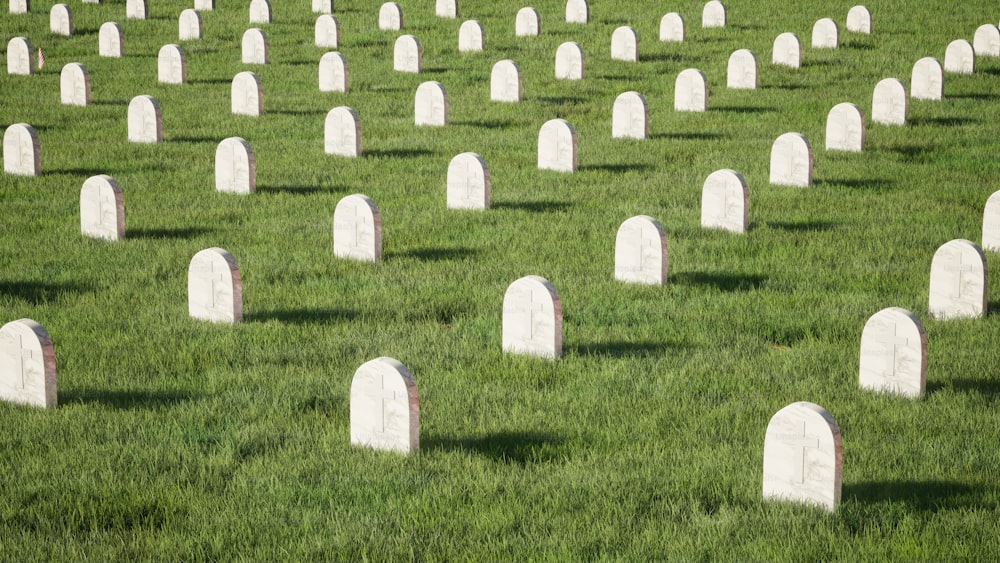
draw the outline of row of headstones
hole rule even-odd
[[[50,10],[50,30],[56,34],[70,36],[73,32],[73,17],[72,10],[65,4],[56,4]],[[269,0],[251,0],[249,8],[249,18],[251,23],[271,23],[271,8]],[[149,17],[148,0],[126,0],[126,18],[144,20]],[[9,0],[9,12],[13,14],[27,14],[30,10],[29,0]],[[196,0],[195,5],[195,10],[214,10],[214,0]],[[99,3],[94,1],[89,2],[85,0],[84,3]]]

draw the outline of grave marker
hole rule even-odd
[[[586,0],[567,0],[565,12],[565,21],[568,23],[574,23],[587,24],[589,19],[589,7]]]
[[[315,25],[315,46],[327,48],[337,48],[339,44],[340,31],[338,22],[336,18],[329,14],[322,14],[317,19]]]
[[[801,64],[801,44],[798,36],[790,32],[785,32],[777,36],[773,44],[772,59],[772,64],[791,67],[792,68],[800,68]]]
[[[55,4],[50,11],[50,30],[52,34],[63,36],[73,36],[73,16],[69,7],[65,4]]]
[[[865,138],[865,125],[863,112],[853,103],[844,102],[833,107],[828,114],[826,126],[826,150],[834,150],[856,152],[862,152]]]
[[[947,47],[944,59],[943,71],[960,74],[973,74],[975,66],[975,51],[971,43],[963,39],[959,39],[951,42]]]
[[[930,283],[929,310],[931,317],[937,319],[967,318],[984,317],[987,311],[987,301],[988,277],[985,256],[980,248],[970,241],[962,239],[956,239],[943,244],[935,253],[931,264]]]
[[[706,3],[703,9],[702,20],[702,28],[721,28],[726,26],[726,9],[723,3],[717,0],[713,0]]]
[[[615,29],[611,38],[611,56],[612,60],[618,60],[632,62],[638,61],[638,38],[635,31],[630,27],[626,26],[622,26]]]
[[[331,14],[333,11],[333,0],[312,0],[312,12],[314,13]]]
[[[175,44],[168,44],[160,48],[157,59],[158,79],[159,83],[174,84],[182,84],[186,83],[186,61],[184,53],[181,47]]]
[[[394,70],[402,72],[417,73],[421,72],[422,48],[417,38],[411,35],[402,35],[394,42]]]
[[[148,16],[148,7],[147,0],[127,0],[126,5],[126,19],[134,19],[145,20]]]
[[[29,0],[10,0],[9,5],[9,13],[14,14],[24,14],[29,13]]]
[[[893,78],[887,78],[880,81],[876,86],[873,93],[872,114],[872,122],[890,125],[905,125],[907,117],[908,101],[905,86],[900,80]]]
[[[783,408],[772,417],[767,427],[764,445],[763,472],[763,499],[784,500],[814,505],[833,512],[839,504],[841,495],[842,449],[840,429],[832,415],[820,406],[809,402],[797,402]]]
[[[91,86],[90,77],[86,67],[78,63],[68,63],[63,68],[60,74],[60,100],[63,105],[81,106],[85,107],[91,102]]]
[[[646,139],[648,135],[648,108],[645,98],[637,92],[629,91],[619,95],[614,102],[612,118],[612,138],[622,138]]]
[[[354,158],[361,156],[361,129],[358,114],[351,108],[342,106],[330,110],[326,117],[324,129],[324,150],[328,154]]]
[[[25,123],[18,123],[9,126],[5,131],[3,137],[3,149],[4,169],[5,173],[24,176],[37,176],[41,174],[41,154],[40,141],[37,133],[33,127]]]
[[[262,85],[259,77],[255,73],[248,71],[237,73],[233,80],[231,90],[231,112],[236,115],[259,116],[263,113],[263,98]]]
[[[100,27],[99,34],[99,56],[114,58],[122,58],[125,54],[123,32],[116,22],[106,22]]]
[[[807,187],[811,185],[813,165],[813,155],[811,147],[806,138],[801,134],[792,132],[783,134],[776,139],[772,146],[770,158],[770,173],[769,180],[771,184],[799,187]]]
[[[758,67],[757,60],[752,51],[745,49],[740,49],[733,52],[729,58],[727,66],[727,87],[733,89],[756,89],[758,85]]]
[[[519,37],[530,36],[537,36],[540,32],[540,20],[537,11],[531,7],[524,7],[517,12],[515,22],[515,36]]]
[[[418,86],[415,97],[415,125],[440,126],[447,125],[448,121],[449,105],[447,93],[442,84],[436,81],[427,81]]]
[[[985,204],[983,216],[983,230],[982,241],[983,249],[994,252],[1000,252],[1000,191],[996,191],[990,196]]]
[[[7,67],[9,75],[32,75],[36,69],[36,62],[32,45],[28,39],[23,37],[15,37],[8,42],[7,49]]]
[[[540,129],[538,141],[538,168],[544,170],[550,170],[573,173],[577,168],[577,139],[575,131],[568,121],[561,119],[553,119],[546,122]]]
[[[205,11],[210,11],[214,10],[214,6],[215,0],[195,0],[194,5],[194,10]]]
[[[668,278],[668,246],[666,236],[660,223],[649,216],[639,215],[626,220],[620,226],[616,234],[615,251],[615,279],[630,283],[650,285],[664,285]]]
[[[379,30],[401,30],[403,27],[403,20],[402,11],[399,5],[394,2],[386,2],[380,6],[378,23],[379,22]]]
[[[671,12],[664,15],[660,20],[659,35],[660,42],[683,42],[685,38],[685,23],[681,15],[675,12]]]
[[[203,30],[202,20],[200,15],[195,9],[186,9],[181,12],[178,20],[179,30],[179,39],[180,41],[201,39]]]
[[[90,237],[114,241],[125,237],[125,214],[122,191],[119,185],[110,175],[97,175],[87,179],[82,186],[80,196],[80,208],[81,234]]]
[[[256,23],[264,24],[271,23],[272,15],[272,11],[271,6],[268,0],[251,0],[249,11],[249,23],[253,24]]]
[[[494,65],[491,72],[491,80],[490,95],[492,101],[509,102],[517,102],[521,101],[523,95],[521,71],[517,64],[510,60],[501,60]]]
[[[457,0],[436,0],[435,7],[435,14],[439,17],[443,18],[454,19],[458,17]]]
[[[130,101],[127,114],[128,134],[128,141],[135,143],[159,143],[163,141],[162,120],[162,112],[158,101],[149,95],[141,95],[135,97]]]
[[[6,323],[0,330],[0,400],[12,403],[44,408],[54,408],[57,404],[56,367],[54,348],[50,335],[40,324],[30,319],[24,318]]]
[[[221,192],[244,194],[254,193],[256,188],[256,173],[255,156],[251,146],[247,141],[239,137],[229,137],[218,144],[215,155],[215,185],[216,191]]]
[[[868,9],[862,5],[855,5],[848,11],[846,23],[846,28],[848,31],[866,34],[871,34],[871,15]]]
[[[215,247],[203,250],[194,255],[190,263],[188,273],[188,310],[191,318],[213,322],[235,324],[243,321],[242,290],[241,272],[234,257],[224,249]]]
[[[562,311],[560,298],[554,286],[547,280],[538,276],[527,276],[517,280],[508,286],[503,299],[502,332],[502,351],[511,353],[537,356],[549,359],[555,359],[562,355]]]
[[[912,99],[933,100],[941,100],[943,95],[943,72],[940,63],[935,59],[931,57],[926,57],[918,60],[914,65],[911,76],[911,91],[910,95]]]
[[[748,189],[745,179],[738,173],[729,169],[722,169],[714,172],[707,177],[703,185],[701,205],[701,224],[703,228],[719,229],[739,233],[745,233],[748,227],[748,209],[749,198]]]
[[[269,42],[267,36],[261,29],[256,28],[252,28],[245,31],[242,37],[242,55],[241,59],[243,64],[269,64]]]
[[[362,194],[354,194],[341,199],[336,206],[333,219],[333,248],[335,257],[371,262],[379,262],[382,254],[382,224],[379,210],[373,200]]]
[[[484,159],[479,155],[473,152],[465,152],[456,156],[450,161],[447,172],[447,186],[446,191],[447,207],[451,209],[488,209],[490,205],[491,189],[489,169]]]
[[[995,57],[1000,56],[1000,28],[992,24],[984,24],[976,29],[974,36],[973,45],[976,56],[982,56]]]
[[[401,362],[389,357],[381,357],[365,363],[357,369],[352,380],[350,392],[350,422],[351,444],[377,450],[392,451],[407,454],[419,451],[419,403],[416,383],[410,371]]]
[[[827,48],[834,49],[838,47],[839,39],[839,30],[836,22],[829,18],[823,18],[815,22],[812,31],[812,37],[811,42],[812,48],[821,49]]]
[[[923,395],[925,388],[927,360],[927,341],[925,331],[918,318],[903,308],[890,307],[882,310],[869,318],[865,325],[861,336],[859,382],[861,388],[871,389],[878,392],[894,394],[915,398]]]
[[[680,72],[675,82],[674,107],[676,111],[685,111],[702,112],[707,111],[709,95],[707,81],[704,74],[699,69],[687,69]]]
[[[467,20],[461,25],[459,31],[458,48],[459,52],[475,52],[483,50],[484,42],[483,26],[477,20]]]
[[[324,53],[320,60],[319,69],[319,90],[322,92],[348,92],[349,88],[349,75],[347,61],[343,54],[336,52]]]
[[[555,61],[555,79],[578,80],[584,79],[584,56],[583,51],[579,44],[572,42],[563,42],[557,49]]]

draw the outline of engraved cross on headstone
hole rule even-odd
[[[4,357],[4,371],[7,375],[4,378],[7,384],[17,389],[23,389],[25,385],[25,374],[31,371],[27,363],[38,359],[33,351],[24,347],[23,339],[21,335],[8,334],[0,336],[0,352]]]
[[[396,392],[385,388],[385,378],[384,374],[378,374],[379,386],[379,394],[376,402],[377,414],[374,418],[375,427],[373,429],[374,434],[379,435],[385,433],[386,405],[387,401],[391,402],[397,400]]]
[[[980,266],[976,264],[962,264],[963,253],[958,252],[947,255],[944,270],[945,271],[953,274],[952,278],[954,281],[952,299],[961,299],[963,292],[964,273],[969,272],[974,272],[978,273],[980,270]]]
[[[881,377],[893,379],[897,379],[896,366],[896,360],[898,347],[908,345],[909,342],[907,338],[896,335],[898,328],[897,323],[892,323],[892,334],[880,334],[873,338],[874,342],[881,344],[885,347],[886,363]]]
[[[214,259],[210,265],[210,269],[209,278],[211,282],[211,308],[216,310],[225,309],[227,299],[223,297],[227,295],[232,284],[231,279],[231,271],[227,263],[221,270],[217,270],[217,264]]]
[[[796,461],[793,466],[793,480],[799,483],[805,483],[806,468],[806,448],[818,449],[820,446],[819,439],[814,436],[808,436],[806,428],[806,422],[802,422],[802,436],[796,436],[787,435],[783,437],[783,443],[796,450]]]

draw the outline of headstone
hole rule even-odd
[[[33,127],[24,123],[18,123],[9,126],[4,132],[3,145],[4,172],[9,174],[27,176],[37,176],[41,174],[41,154],[40,141],[37,133]]]
[[[1000,28],[992,24],[984,24],[977,28],[974,36],[973,45],[976,55],[994,57],[1000,56]]]
[[[630,283],[652,285],[665,285],[668,277],[668,246],[666,236],[660,223],[649,216],[639,215],[624,221],[617,230],[615,246],[615,279]]]
[[[271,5],[268,0],[251,0],[249,11],[249,24],[259,23],[264,24],[271,23],[272,15]]]
[[[562,355],[562,310],[560,298],[554,286],[547,280],[538,276],[527,276],[514,281],[507,289],[503,298],[502,329],[502,351],[511,353],[537,356],[550,359],[555,359]]]
[[[114,241],[125,237],[125,215],[122,191],[119,185],[110,175],[98,175],[88,178],[83,184],[80,195],[80,209],[81,231],[84,236]]]
[[[50,30],[52,34],[64,36],[73,36],[73,16],[69,7],[65,4],[55,4],[50,11]]]
[[[262,85],[260,79],[255,73],[248,71],[237,73],[233,80],[231,91],[231,112],[237,115],[260,116],[264,111]]]
[[[840,430],[835,420],[830,413],[818,405],[807,402],[797,402],[783,408],[772,417],[767,427],[764,445],[763,466],[763,498],[790,501],[813,505],[834,512],[840,501],[843,453]]]
[[[488,209],[490,204],[491,192],[489,169],[484,159],[479,155],[473,152],[465,152],[454,157],[449,164],[447,174],[447,207],[453,209]]]
[[[829,18],[823,18],[815,22],[812,31],[812,38],[811,42],[812,48],[837,48],[839,41],[839,30],[835,21]]]
[[[857,5],[850,8],[847,15],[846,26],[847,31],[867,34],[871,34],[871,15],[868,9],[862,5]]]
[[[698,69],[687,69],[680,72],[675,82],[675,94],[674,107],[676,111],[683,111],[702,112],[707,111],[709,94],[706,76]]]
[[[379,12],[379,17],[378,21],[380,30],[401,30],[403,27],[403,20],[401,8],[396,2],[387,2],[381,5]]]
[[[215,185],[216,191],[221,192],[244,194],[254,193],[256,189],[256,173],[255,156],[251,146],[246,140],[239,137],[229,137],[218,144],[215,156]]]
[[[565,14],[565,21],[568,23],[579,23],[584,24],[588,23],[589,17],[589,7],[586,0],[567,0]]]
[[[9,7],[9,13],[14,14],[24,14],[29,13],[29,0],[10,0]]]
[[[336,52],[324,53],[320,60],[319,69],[319,90],[322,92],[347,92],[349,88],[349,75],[347,61],[343,54]]]
[[[361,156],[361,129],[358,114],[351,108],[342,106],[330,110],[326,117],[324,129],[324,148],[326,153],[340,156],[356,158]]]
[[[86,67],[78,63],[68,63],[63,68],[60,75],[60,97],[62,105],[85,106],[89,105],[91,98],[91,86],[90,77]]]
[[[394,43],[394,71],[414,73],[420,73],[421,69],[422,51],[421,46],[417,38],[411,35],[401,35]]]
[[[148,7],[147,0],[127,0],[126,5],[126,19],[137,19],[144,20],[148,18]]]
[[[727,66],[727,87],[733,89],[756,89],[758,85],[758,69],[757,60],[752,51],[745,49],[739,49],[730,55]]]
[[[448,124],[449,105],[447,92],[441,83],[436,81],[430,81],[419,84],[415,96],[415,125],[443,126]]]
[[[350,387],[350,424],[351,444],[371,449],[397,452],[405,454],[419,451],[419,403],[416,383],[410,371],[401,362],[389,357],[381,357],[365,363],[356,370]]]
[[[491,72],[491,82],[490,93],[492,101],[509,102],[517,102],[521,101],[523,93],[522,88],[522,79],[520,69],[516,63],[510,60],[501,60],[494,65]]]
[[[234,257],[224,249],[215,247],[202,250],[195,254],[190,263],[188,273],[188,301],[189,317],[219,323],[237,324],[243,320],[242,288],[241,272]]]
[[[7,402],[45,408],[54,408],[57,403],[56,368],[54,349],[50,335],[41,325],[33,320],[25,318],[6,323],[0,330],[0,399]]]
[[[34,73],[36,69],[36,60],[32,45],[28,39],[23,37],[15,37],[8,42],[7,49],[7,67],[9,75],[30,75]]]
[[[333,0],[312,0],[312,12],[315,13],[331,14],[333,11]]]
[[[252,28],[245,31],[242,37],[242,64],[269,64],[269,42],[267,36],[261,29],[256,28]]]
[[[931,317],[937,319],[965,318],[984,317],[987,311],[988,276],[985,256],[980,248],[969,240],[957,239],[943,244],[935,253],[931,264],[930,281],[929,310]]]
[[[720,229],[738,233],[746,232],[748,225],[749,192],[745,179],[738,173],[729,169],[722,169],[714,172],[708,176],[703,185],[701,205],[701,224],[702,228]]]
[[[646,139],[648,135],[648,108],[645,98],[637,92],[631,91],[619,94],[614,103],[612,117],[612,138],[622,138]]]
[[[438,17],[453,19],[458,17],[457,0],[436,0],[435,7],[435,12]]]
[[[163,141],[162,120],[162,112],[158,101],[149,95],[141,95],[135,97],[130,101],[127,114],[128,134],[128,141],[135,143],[159,143]]]
[[[717,0],[713,0],[706,3],[703,9],[702,18],[702,28],[721,28],[726,26],[726,9],[723,3]]]
[[[959,74],[973,74],[975,66],[975,51],[971,43],[963,39],[959,39],[951,42],[947,47],[944,59],[943,71]]]
[[[577,139],[575,130],[570,123],[562,119],[553,119],[546,122],[540,129],[538,141],[538,169],[573,173],[577,168],[578,159],[577,152]]]
[[[790,32],[786,32],[777,36],[773,44],[772,59],[772,64],[791,67],[792,68],[800,68],[801,64],[801,44],[798,36]]]
[[[215,0],[194,0],[194,9],[201,11],[210,11],[214,10],[214,4]]]
[[[161,47],[158,53],[158,60],[157,64],[158,72],[158,80],[160,83],[173,84],[182,84],[186,83],[186,61],[184,53],[180,46],[173,44],[169,44]]]
[[[1000,252],[1000,190],[992,194],[988,199],[984,209],[983,220],[982,241],[983,249],[993,252]]]
[[[769,180],[770,184],[800,187],[809,187],[812,181],[813,161],[812,149],[805,136],[798,133],[785,133],[778,137],[773,144],[770,157],[770,171]]]
[[[905,125],[907,117],[908,101],[905,86],[900,80],[893,78],[887,78],[880,81],[876,86],[873,93],[872,113],[871,122],[889,125]]]
[[[611,40],[611,56],[612,60],[619,60],[631,62],[636,62],[638,59],[638,38],[633,28],[626,26],[622,26],[614,29]]]
[[[119,25],[113,22],[106,22],[100,27],[99,34],[99,56],[115,58],[120,58],[124,56],[124,40],[122,31]]]
[[[675,12],[671,12],[664,15],[660,20],[659,35],[660,42],[683,42],[685,38],[685,23],[681,15]]]
[[[467,20],[461,25],[459,31],[458,50],[461,52],[475,52],[483,50],[484,42],[484,34],[482,24],[475,20]]]
[[[371,262],[379,262],[382,254],[382,224],[379,210],[373,200],[362,194],[355,194],[342,198],[336,206],[333,219],[333,248],[335,257]]]
[[[178,36],[180,41],[201,39],[203,27],[200,14],[195,9],[186,9],[181,12],[178,20],[179,32]]]
[[[918,60],[914,65],[911,76],[911,90],[910,95],[912,99],[933,100],[941,100],[943,95],[943,71],[939,62],[932,57],[926,57]]]
[[[826,126],[826,150],[834,150],[856,152],[862,152],[865,138],[865,125],[863,112],[853,103],[844,102],[833,107],[828,114]]]
[[[917,317],[903,308],[891,307],[882,310],[870,317],[865,325],[861,337],[859,387],[882,392],[916,398],[923,395],[925,388],[927,360],[927,342],[925,330]]]
[[[339,24],[336,18],[329,14],[322,14],[317,18],[315,26],[315,44],[317,47],[332,48],[337,48],[339,44],[339,37],[340,35]]]
[[[540,32],[540,20],[537,11],[531,7],[524,7],[519,10],[516,15],[515,26],[515,36],[521,37],[528,36],[537,36]]]
[[[581,80],[584,76],[584,58],[583,51],[579,44],[572,42],[563,42],[557,49],[555,61],[555,78],[559,79],[576,80]]]

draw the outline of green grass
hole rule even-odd
[[[999,17],[994,1],[914,2],[871,0],[874,35],[842,34],[842,48],[824,53],[807,48],[813,21],[825,16],[843,23],[852,1],[731,1],[727,29],[700,29],[701,2],[594,1],[588,26],[563,24],[563,0],[537,0],[542,36],[514,38],[515,0],[460,2],[460,20],[437,19],[431,1],[402,1],[405,29],[424,45],[423,75],[392,72],[393,33],[377,30],[378,1],[341,0],[335,4],[352,83],[348,94],[320,94],[309,1],[272,1],[271,65],[252,68],[263,81],[266,115],[252,119],[229,114],[230,80],[240,70],[240,38],[247,25],[247,2],[218,0],[216,12],[203,13],[205,39],[186,43],[189,85],[158,85],[155,56],[162,45],[177,42],[177,16],[190,1],[152,0],[150,21],[125,20],[125,0],[73,4],[77,34],[69,39],[48,34],[49,1],[34,0],[26,17],[0,13],[2,44],[21,34],[46,53],[46,67],[35,77],[0,75],[0,126],[26,121],[38,129],[44,154],[41,178],[0,177],[0,321],[33,317],[53,335],[58,367],[59,408],[47,411],[0,404],[0,559],[621,559],[750,560],[993,559],[999,544],[1000,298],[994,289],[986,319],[941,322],[927,316],[929,263],[936,248],[952,238],[980,241],[983,204],[1000,186],[1000,60],[979,58],[974,76],[945,78],[945,101],[912,103],[906,127],[869,126],[864,154],[827,153],[823,148],[826,113],[845,100],[869,112],[873,86],[887,76],[908,82],[912,64]],[[835,514],[761,499],[762,447],[768,418],[788,402],[817,402],[835,415],[844,436],[843,501]],[[421,403],[421,452],[408,458],[349,446],[348,393],[353,370],[366,361],[382,355],[398,358],[416,375]],[[858,389],[859,338],[866,318],[889,305],[910,309],[923,321],[929,341],[928,394],[917,402],[881,396]],[[546,277],[559,289],[564,311],[564,356],[552,362],[500,353],[501,301],[507,284],[529,273]],[[186,316],[186,270],[194,253],[216,245],[230,250],[243,271],[245,324],[207,325]],[[618,224],[637,213],[658,218],[669,236],[670,282],[662,288],[636,287],[613,281],[613,243]],[[384,261],[373,265],[333,259],[330,222],[337,200],[354,192],[372,196],[384,218]],[[750,185],[751,231],[741,236],[699,228],[702,181],[720,167],[738,170]],[[87,176],[110,173],[124,189],[128,238],[110,245],[79,235],[78,192]],[[445,176],[449,159],[465,150],[479,152],[490,165],[494,206],[483,213],[445,209]],[[803,190],[768,185],[768,157],[772,140],[789,130],[806,134],[815,149],[815,186]],[[237,134],[251,142],[257,158],[258,193],[243,197],[214,192],[213,159],[218,141]],[[571,175],[536,170],[537,129],[556,116],[570,121],[578,132],[580,171]],[[351,160],[323,154],[323,119],[329,108],[352,106],[361,117],[364,158]],[[611,140],[611,103],[626,89],[644,93],[651,110],[650,140]],[[140,93],[157,97],[164,111],[164,144],[127,144],[126,104]],[[445,128],[413,127],[413,92],[426,79],[448,88],[452,122]],[[693,115],[673,112],[674,77],[685,67],[699,67],[710,80],[710,112]],[[489,103],[489,69],[503,57],[517,61],[524,76],[524,103]],[[69,61],[85,64],[93,82],[93,104],[83,109],[59,105],[59,70]],[[761,62],[760,90],[725,90],[726,58],[739,47],[753,50]],[[584,46],[587,69],[583,82],[555,81],[552,64],[557,45],[570,39]],[[771,42],[783,31],[795,31],[806,45],[801,70],[771,66]],[[640,63],[611,62],[609,36],[618,25],[632,25],[640,37]],[[104,21],[118,21],[126,36],[125,60],[97,57],[97,30]],[[480,19],[486,31],[486,52],[457,54],[457,30],[464,18]],[[659,17],[678,10],[689,24],[684,44],[658,42]]]

